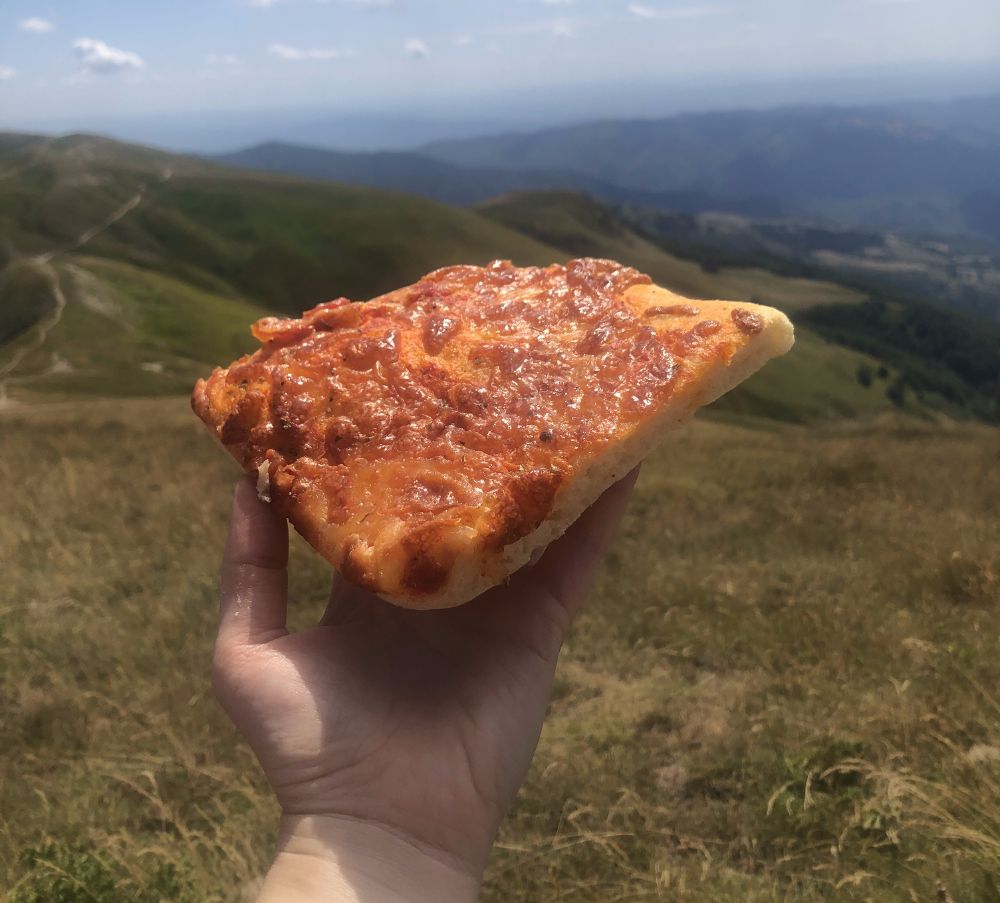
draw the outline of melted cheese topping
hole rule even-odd
[[[263,348],[210,378],[199,413],[249,470],[257,470],[276,502],[304,534],[352,580],[388,592],[434,593],[446,583],[455,559],[471,546],[490,553],[531,533],[546,516],[565,477],[667,402],[697,361],[731,353],[733,325],[746,334],[756,327],[752,317],[736,317],[727,329],[688,304],[635,311],[626,300],[629,288],[652,284],[648,277],[610,261],[578,260],[561,267],[518,268],[507,262],[442,269],[409,287],[360,305],[342,299],[322,304],[297,319],[264,319],[253,328]]]

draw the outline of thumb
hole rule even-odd
[[[217,647],[254,645],[266,643],[286,633],[288,537],[286,522],[268,505],[259,500],[251,480],[247,477],[239,482],[234,496],[229,533],[222,566]]]

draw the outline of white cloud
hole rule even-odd
[[[285,44],[277,43],[269,46],[267,51],[270,55],[282,60],[294,62],[312,60],[332,60],[340,58],[345,55],[342,51],[332,48],[301,48]]]
[[[145,68],[145,63],[140,56],[135,53],[110,46],[104,42],[96,39],[86,38],[80,38],[75,41],[73,46],[77,53],[83,72],[97,74],[111,74],[128,70],[140,70]]]
[[[556,6],[568,6],[573,4],[575,0],[540,0],[541,3],[545,5]]]
[[[233,54],[211,54],[206,57],[206,63],[211,66],[238,66],[241,61],[239,57]]]
[[[475,41],[475,36],[471,34],[462,34],[455,37],[454,42],[455,46],[463,47],[472,45]]]
[[[418,38],[409,38],[404,45],[404,52],[409,56],[413,58],[421,59],[429,57],[431,53],[429,46],[422,40]]]
[[[32,33],[44,33],[52,31],[54,27],[50,21],[39,17],[29,17],[19,21],[18,25],[21,31]]]
[[[691,19],[714,15],[720,12],[719,8],[714,6],[695,6],[677,7],[666,9],[657,8],[637,3],[630,3],[626,10],[633,16],[638,18],[663,20],[674,19]]]
[[[11,79],[16,75],[16,70],[8,66],[0,66],[0,81],[3,81]]]
[[[552,23],[551,28],[551,33],[554,37],[573,38],[577,37],[577,29],[575,24],[569,20],[559,20]]]

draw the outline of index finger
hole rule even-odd
[[[286,634],[288,538],[286,521],[269,506],[259,500],[252,479],[246,478],[239,482],[234,495],[229,533],[223,561],[220,590],[218,645],[254,645],[268,642]]]

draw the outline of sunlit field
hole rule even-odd
[[[808,428],[729,417],[696,422],[648,460],[623,529],[564,651],[547,724],[529,779],[505,822],[485,881],[484,900],[635,901],[996,901],[1000,889],[1000,431],[968,425],[933,424],[904,417]],[[0,879],[8,902],[249,900],[268,861],[277,812],[251,756],[212,701],[208,672],[214,629],[216,575],[235,470],[180,400],[57,403],[0,411],[0,453],[4,474],[0,545]],[[318,617],[325,602],[328,566],[299,541],[293,554],[293,619],[302,625]]]

